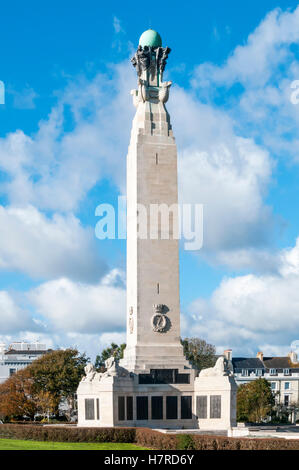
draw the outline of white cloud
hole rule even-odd
[[[35,107],[35,100],[38,96],[38,94],[34,91],[35,90],[27,85],[26,87],[19,91],[9,87],[8,91],[13,97],[13,106],[18,109],[34,109]]]
[[[9,134],[0,140],[0,169],[8,175],[6,183],[2,183],[2,192],[6,193],[10,203],[20,205],[29,203],[39,208],[44,209],[68,211],[76,209],[79,203],[99,180],[112,174],[116,183],[123,188],[125,177],[125,158],[129,137],[130,123],[134,111],[130,95],[130,83],[136,83],[133,68],[127,63],[111,66],[111,76],[99,74],[91,81],[81,78],[69,84],[63,93],[58,96],[57,104],[51,111],[47,119],[40,122],[38,131],[32,136],[25,135],[21,130]]]
[[[270,12],[255,30],[249,36],[245,45],[236,47],[223,66],[215,66],[211,64],[203,64],[198,67],[194,85],[198,86],[210,80],[216,83],[227,84],[229,85],[235,82],[239,82],[246,86],[262,86],[266,84],[276,67],[282,62],[286,60],[286,56],[291,56],[290,45],[299,41],[299,32],[298,28],[299,16],[299,6],[293,11],[282,11],[278,8]]]
[[[17,330],[23,330],[34,326],[32,322],[28,313],[20,307],[11,294],[6,291],[0,291],[0,308],[1,330],[1,334],[8,333]]]
[[[280,259],[280,275],[254,275],[238,276],[234,278],[224,278],[209,300],[198,299],[189,308],[188,322],[189,330],[200,335],[212,342],[225,347],[234,347],[238,350],[253,352],[267,345],[267,352],[277,353],[278,348],[282,352],[286,351],[294,340],[298,339],[299,325],[299,253],[299,237],[295,247],[282,251]],[[189,324],[192,319],[192,326]]]
[[[35,278],[54,278],[62,276],[66,276],[76,280],[84,280],[89,281],[99,279],[105,270],[105,265],[97,253],[94,234],[92,230],[83,228],[79,220],[71,214],[63,215],[55,214],[49,218],[32,206],[20,207],[0,207],[0,224],[1,234],[0,257],[0,269],[21,271]]]
[[[193,87],[198,90],[201,96],[212,99],[224,92],[226,110],[235,120],[237,125],[243,132],[256,137],[277,156],[299,161],[299,144],[297,133],[299,120],[298,107],[291,103],[291,82],[299,78],[299,59],[297,47],[299,39],[299,6],[294,11],[277,9],[270,12],[248,38],[244,45],[236,47],[223,65],[216,65],[209,63],[200,64],[196,69],[192,81]],[[241,86],[235,87],[233,95],[229,94],[229,88],[236,84]]]
[[[0,343],[3,342],[7,347],[10,343],[19,341],[34,342],[38,341],[39,342],[46,345],[47,348],[52,349],[60,349],[73,348],[77,349],[80,353],[84,353],[94,361],[97,354],[99,354],[113,342],[119,344],[126,342],[126,337],[125,333],[111,332],[102,334],[70,333],[60,331],[47,333],[41,332],[24,331],[11,334],[0,334]]]
[[[94,285],[81,283],[76,283],[66,278],[63,278],[51,281],[42,284],[28,293],[28,298],[40,316],[45,320],[49,327],[57,332],[62,331],[70,333],[93,334],[97,333],[99,335],[109,332],[120,332],[124,331],[126,318],[125,309],[125,291],[123,287],[115,286],[115,275],[111,284],[105,278],[99,283]]]
[[[242,138],[235,133],[233,121],[224,113],[197,101],[193,94],[180,89],[175,89],[172,98],[176,106],[173,110],[174,132],[177,137],[179,152],[179,191],[181,202],[200,203],[204,205],[204,231],[203,252],[229,265],[244,265],[244,257],[246,257],[246,265],[251,265],[253,259],[250,255],[250,249],[260,249],[270,242],[274,221],[271,209],[264,202],[274,165],[268,152],[259,146],[251,139]],[[244,251],[243,260],[236,256],[231,258],[230,253]]]
[[[114,16],[113,20],[113,24],[114,32],[117,34],[121,33],[122,31],[123,33],[123,30],[121,26],[121,22],[120,19],[115,16]]]

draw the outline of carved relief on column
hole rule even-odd
[[[163,333],[167,332],[170,328],[171,324],[170,320],[166,314],[167,311],[169,310],[167,306],[163,304],[157,304],[153,305],[154,314],[151,319],[151,322],[152,328],[154,332]]]
[[[133,311],[133,307],[130,307],[129,312],[129,330],[130,334],[132,334],[134,330],[134,326]]]

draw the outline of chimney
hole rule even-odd
[[[294,351],[290,351],[292,352],[288,353],[288,356],[292,364],[297,364],[298,362],[298,357],[296,352]]]
[[[262,361],[263,361],[263,352],[260,351],[258,352],[256,357]]]
[[[225,350],[223,354],[228,361],[231,361],[232,359],[232,349],[228,349],[226,350]]]

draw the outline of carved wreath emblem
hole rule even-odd
[[[153,306],[154,312],[155,312],[151,319],[151,324],[154,332],[165,332],[167,328],[168,320],[168,318],[165,313],[166,307],[165,309],[166,306],[162,304],[158,304]]]

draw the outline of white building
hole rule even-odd
[[[262,352],[258,352],[256,358],[238,357],[232,357],[232,350],[227,350],[223,353],[228,360],[231,368],[233,370],[235,379],[238,386],[242,384],[247,383],[262,377],[270,382],[272,390],[275,395],[277,403],[287,407],[299,403],[299,366],[298,357],[295,352],[290,352],[286,357],[265,357]]]
[[[14,373],[24,368],[33,362],[34,360],[51,351],[50,349],[47,349],[46,345],[38,342],[29,343],[25,342],[15,342],[10,344],[6,349],[5,343],[0,343],[0,383],[4,382],[8,378]]]

